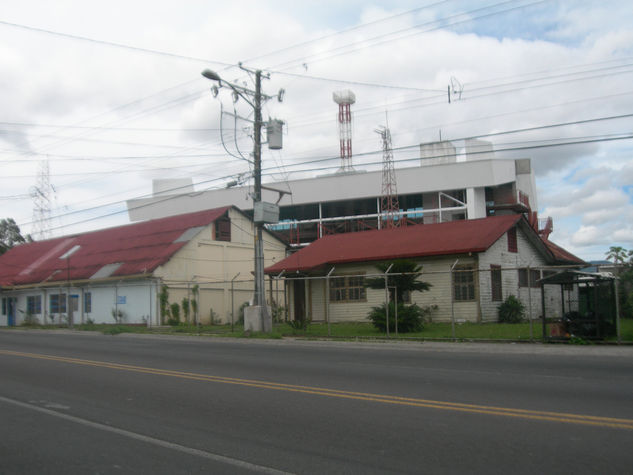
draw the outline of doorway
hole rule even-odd
[[[295,280],[293,284],[294,311],[294,319],[297,321],[305,321],[306,316],[305,307],[305,280]]]
[[[11,327],[16,325],[16,315],[17,299],[13,297],[9,297],[7,300],[7,325]]]

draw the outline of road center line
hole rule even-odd
[[[536,420],[578,424],[612,428],[633,430],[633,419],[625,419],[545,411],[530,410],[450,402],[349,391],[308,386],[295,385],[259,380],[254,380],[210,375],[108,362],[6,350],[0,350],[0,355],[47,360],[86,366],[90,366],[192,380],[244,386],[250,387],[347,399],[367,401],[388,404],[491,415]]]
[[[148,436],[134,432],[119,428],[110,426],[67,414],[55,411],[50,409],[0,396],[0,402],[39,412],[44,414],[62,419],[88,427],[99,430],[116,434],[125,437],[194,456],[205,458],[214,461],[230,465],[241,469],[245,469],[260,473],[273,474],[287,474],[288,472],[280,471],[272,468],[251,463],[241,460],[205,451]]]

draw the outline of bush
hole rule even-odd
[[[170,307],[171,311],[171,317],[169,318],[167,323],[170,325],[175,326],[180,324],[180,307],[178,303],[172,303]]]
[[[248,301],[246,301],[241,304],[238,310],[238,318],[236,322],[235,321],[236,324],[243,325],[245,316],[244,317],[245,308],[249,306],[250,305]]]
[[[398,332],[402,333],[417,332],[423,330],[424,317],[431,311],[430,308],[422,308],[415,304],[411,305],[407,305],[400,303],[398,305]],[[386,332],[386,321],[385,304],[377,307],[373,307],[368,317],[371,321],[374,327],[383,332]],[[395,303],[389,302],[389,332],[395,332]]]
[[[114,319],[116,324],[118,324],[122,323],[125,316],[125,314],[122,310],[113,308],[111,310],[111,314]]]
[[[181,307],[183,312],[183,316],[186,323],[189,323],[190,309],[190,300],[186,297],[185,296],[182,300]]]
[[[513,295],[509,295],[506,299],[498,308],[498,321],[501,323],[520,323],[524,319],[525,311],[525,306],[518,298]]]
[[[29,312],[27,312],[24,318],[24,320],[22,324],[24,326],[35,326],[39,325],[39,321],[38,318],[33,315]]]

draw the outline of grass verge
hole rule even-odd
[[[148,327],[139,325],[84,324],[75,325],[75,329],[81,331],[96,331],[111,335],[123,333],[201,335],[219,337],[277,339],[285,337],[293,337],[311,339],[327,338],[344,339],[386,339],[385,333],[380,332],[369,323],[361,322],[351,323],[334,323],[329,325],[322,323],[310,323],[305,329],[296,327],[286,323],[276,323],[269,334],[245,332],[240,325],[235,325],[233,329],[228,325],[199,325],[183,324],[175,326]],[[530,341],[531,337],[535,341],[542,341],[542,324],[536,321],[532,324],[531,332],[529,323],[508,324],[492,323],[483,324],[473,323],[455,324],[455,340]],[[453,340],[451,323],[427,323],[422,331],[414,333],[396,334],[391,332],[390,339]],[[633,343],[633,319],[621,319],[621,342]],[[58,329],[68,327],[51,325],[31,325],[23,328]],[[615,342],[617,337],[610,337],[606,341]],[[549,336],[549,326],[545,332]]]

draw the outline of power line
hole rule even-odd
[[[183,59],[201,62],[214,64],[231,67],[232,65],[215,60],[184,55],[152,49],[140,47],[104,40],[50,30],[26,25],[9,22],[0,20],[0,24],[3,25],[35,32],[48,34],[64,38],[69,39],[92,43],[139,52],[179,59]]]
[[[285,67],[292,67],[293,65],[318,62],[338,56],[347,54],[371,47],[437,30],[458,25],[463,23],[467,23],[484,18],[536,5],[544,2],[547,0],[539,0],[523,5],[508,8],[504,10],[492,12],[473,17],[472,15],[478,12],[495,8],[511,3],[515,3],[517,0],[506,0],[495,4],[456,14],[440,19],[420,24],[397,31],[384,34],[360,41],[353,42],[327,51],[324,53],[337,52],[328,56],[318,58],[321,53],[310,56],[300,58],[296,58],[274,66],[270,71],[274,71],[274,69]],[[384,39],[397,34],[402,33],[412,30],[418,30],[406,35],[399,36],[395,38]],[[466,19],[446,24],[442,22],[461,17],[466,17]],[[420,30],[420,27],[430,26],[426,29]],[[375,40],[375,42],[368,44],[367,43]],[[314,61],[309,59],[315,57]],[[351,49],[348,48],[358,46]]]
[[[451,0],[442,0],[420,7],[373,21],[354,26],[343,30],[338,31],[312,39],[300,42],[293,45],[289,46],[266,53],[244,60],[245,63],[259,60],[263,58],[279,54],[299,47],[304,46],[347,33],[371,26],[379,23],[383,23],[396,18],[411,14],[446,3]]]
[[[496,148],[494,152],[507,152],[584,144],[629,140],[633,139],[633,133],[588,137],[581,137],[566,139],[562,142],[543,144],[541,139],[528,145],[514,146],[510,144],[506,147]],[[181,197],[181,195],[168,195],[163,198],[146,204],[138,205],[132,208],[92,217],[72,223],[51,228],[51,231],[94,221],[127,212],[158,204]],[[120,200],[90,208],[74,211],[51,217],[51,220],[123,204],[129,200]],[[340,160],[338,156],[321,158],[296,164],[288,164],[287,168]],[[295,173],[321,172],[338,168],[338,163],[329,166],[317,167],[287,172],[288,174]],[[203,181],[197,184],[207,184],[232,178],[233,174]],[[407,163],[420,160],[419,157],[394,160],[394,163]],[[380,150],[356,154],[356,156],[367,156],[381,154]],[[419,144],[395,148],[394,152],[419,147]],[[362,164],[366,166],[379,165],[383,162],[381,160],[374,162],[369,162]],[[268,176],[271,170],[265,168],[261,171]],[[177,191],[181,187],[177,187],[167,191]],[[21,223],[21,227],[32,223]],[[146,194],[145,198],[151,197]],[[527,142],[518,142],[524,144]],[[474,152],[475,155],[480,152]],[[140,197],[136,200],[144,198]]]

